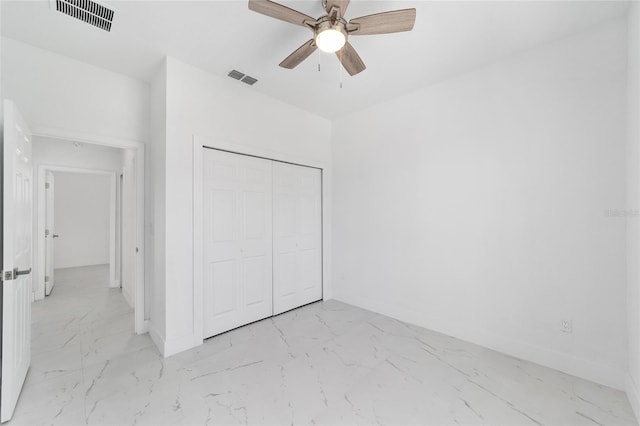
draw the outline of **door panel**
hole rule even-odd
[[[293,252],[289,252],[287,253],[280,253],[276,261],[277,267],[277,275],[276,279],[279,284],[274,290],[274,298],[281,297],[291,297],[295,296],[296,290],[296,278],[297,274],[296,269],[297,257],[297,253]]]
[[[264,276],[267,265],[264,264],[264,256],[257,256],[259,257],[245,258],[243,261],[244,281],[246,305],[250,307],[261,304],[268,303],[270,298],[265,293]]]
[[[274,231],[273,248],[275,261],[273,267],[274,275],[273,292],[274,315],[279,313],[322,299],[322,269],[321,174],[320,170],[312,168],[282,163],[274,162],[273,166],[274,194]]]
[[[236,285],[235,272],[235,260],[229,260],[227,261],[213,262],[210,264],[211,272],[209,276],[212,284],[212,290],[209,295],[210,297],[208,301],[212,307],[210,318],[231,312],[234,308],[236,298],[234,293],[234,289]]]
[[[12,416],[30,364],[31,314],[32,277],[32,181],[31,138],[29,129],[12,102],[4,101],[3,181],[3,270],[2,294],[3,298],[2,333],[0,418],[2,422],[9,420]]]
[[[314,249],[302,249],[298,254],[298,258],[301,271],[306,271],[307,273],[300,275],[300,285],[302,290],[306,292],[309,291],[313,292],[313,290],[321,286],[321,276],[320,261],[321,255],[317,249],[313,248]]]
[[[206,267],[204,273],[204,311],[205,315],[204,334],[205,338],[272,315],[272,179],[271,161],[213,150],[205,148],[203,157],[204,193],[204,259]]]
[[[209,219],[213,221],[210,228],[212,234],[213,242],[219,243],[224,242],[233,242],[233,235],[234,237],[233,227],[234,215],[236,210],[234,192],[231,190],[215,190],[210,192],[211,199],[212,213]]]
[[[245,219],[244,223],[245,237],[247,239],[264,239],[265,229],[264,216],[265,204],[264,193],[261,192],[245,191],[244,194]]]

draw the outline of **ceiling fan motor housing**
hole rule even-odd
[[[348,37],[348,33],[346,28],[347,22],[341,18],[334,20],[327,16],[320,18],[316,24],[314,30],[314,38],[318,47],[322,50],[332,53],[333,51],[338,50],[346,43]],[[329,50],[323,49],[323,43],[319,40],[323,37],[322,34],[326,31],[331,31],[333,37],[340,36],[335,32],[342,34],[343,40],[336,50],[329,49]],[[329,34],[325,34],[326,37]]]
[[[271,0],[249,0],[248,5],[249,9],[258,13],[309,29],[314,32],[314,37],[303,44],[280,63],[280,68],[293,69],[318,49],[331,53],[335,53],[343,66],[352,77],[365,70],[366,66],[353,47],[347,40],[349,34],[354,35],[363,35],[384,34],[408,31],[412,31],[416,17],[416,8],[387,11],[355,18],[347,22],[343,17],[351,0],[321,0],[327,15],[317,19]]]

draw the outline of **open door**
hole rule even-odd
[[[53,263],[54,249],[54,239],[59,236],[55,234],[54,219],[54,175],[51,171],[47,171],[45,178],[45,295],[49,296],[54,285],[54,267]]]
[[[32,275],[32,160],[31,155],[32,143],[29,129],[12,102],[5,100],[4,107],[3,176],[3,248],[2,281],[2,332],[0,406],[0,421],[4,422],[11,419],[30,364]]]

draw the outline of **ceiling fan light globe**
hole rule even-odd
[[[346,38],[345,34],[341,31],[337,29],[330,28],[320,32],[316,35],[315,42],[319,49],[327,53],[333,53],[339,50],[344,46],[346,42]]]

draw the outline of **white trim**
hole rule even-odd
[[[126,149],[134,150],[134,166],[136,177],[136,210],[137,214],[136,227],[136,239],[137,255],[135,263],[136,269],[134,304],[134,327],[137,334],[147,333],[148,327],[145,321],[145,262],[144,240],[145,218],[145,195],[144,190],[145,162],[145,144],[139,141],[93,135],[69,130],[37,125],[33,126],[32,135],[42,137],[61,140]]]
[[[138,141],[94,135],[62,129],[39,125],[33,125],[32,135],[42,137],[66,141],[77,142],[96,145],[107,146],[116,148],[133,149],[137,149],[144,146],[144,143]]]
[[[110,247],[109,254],[110,262],[109,266],[110,280],[110,287],[115,288],[119,287],[117,282],[116,271],[116,217],[116,212],[117,204],[116,199],[117,171],[112,171],[110,179],[110,197],[109,220],[110,225],[109,242]]]
[[[114,284],[114,287],[121,287],[122,283],[122,210],[122,170],[119,170],[116,175],[116,242],[115,246],[116,248],[116,259],[115,263],[116,277]]]
[[[620,390],[625,389],[625,372],[620,369],[549,349],[510,339],[473,328],[462,330],[453,330],[426,324],[421,320],[423,313],[406,307],[400,309],[373,301],[365,296],[341,296],[337,300],[406,322],[433,330],[453,337],[468,342],[517,358],[538,364],[578,377]]]
[[[145,321],[146,323],[146,327],[150,337],[160,352],[164,357],[169,356],[165,352],[166,343],[164,339],[158,331],[153,323],[149,321]]]
[[[636,418],[636,420],[640,419],[640,394],[633,378],[630,374],[626,374],[626,385],[625,387],[627,396]]]
[[[168,357],[181,352],[191,349],[200,345],[202,345],[203,341],[201,333],[197,335],[195,333],[190,335],[186,334],[170,339],[166,339],[164,342],[164,349],[163,356]]]
[[[134,302],[135,330],[138,335],[147,332],[148,328],[145,322],[145,303],[150,303],[145,298],[145,201],[145,145],[140,143],[135,149],[134,158],[134,168],[136,183],[136,242],[137,254],[136,263],[136,277],[134,287]]]
[[[273,160],[297,164],[318,168],[323,170],[328,168],[327,164],[321,161],[295,156],[278,151],[245,145],[241,144],[198,135],[193,135],[193,143],[211,148],[228,151],[241,154],[260,157]]]
[[[191,340],[192,346],[184,346],[181,350],[197,346],[203,342],[203,303],[202,299],[203,289],[203,247],[202,232],[203,228],[202,215],[202,183],[203,147],[218,149],[232,152],[318,168],[322,170],[322,265],[323,300],[330,300],[333,296],[331,280],[331,168],[325,162],[292,156],[281,152],[243,145],[218,139],[193,135],[192,145],[193,159],[193,277],[193,325],[194,335],[183,338],[171,345],[168,357],[177,348],[181,348],[184,343]]]
[[[202,198],[203,184],[203,147],[194,135],[193,142],[193,238],[193,325],[194,335],[200,336],[200,345],[204,339],[204,316],[203,312],[204,308],[203,297],[203,241],[202,232],[204,228],[203,221],[203,202]]]

